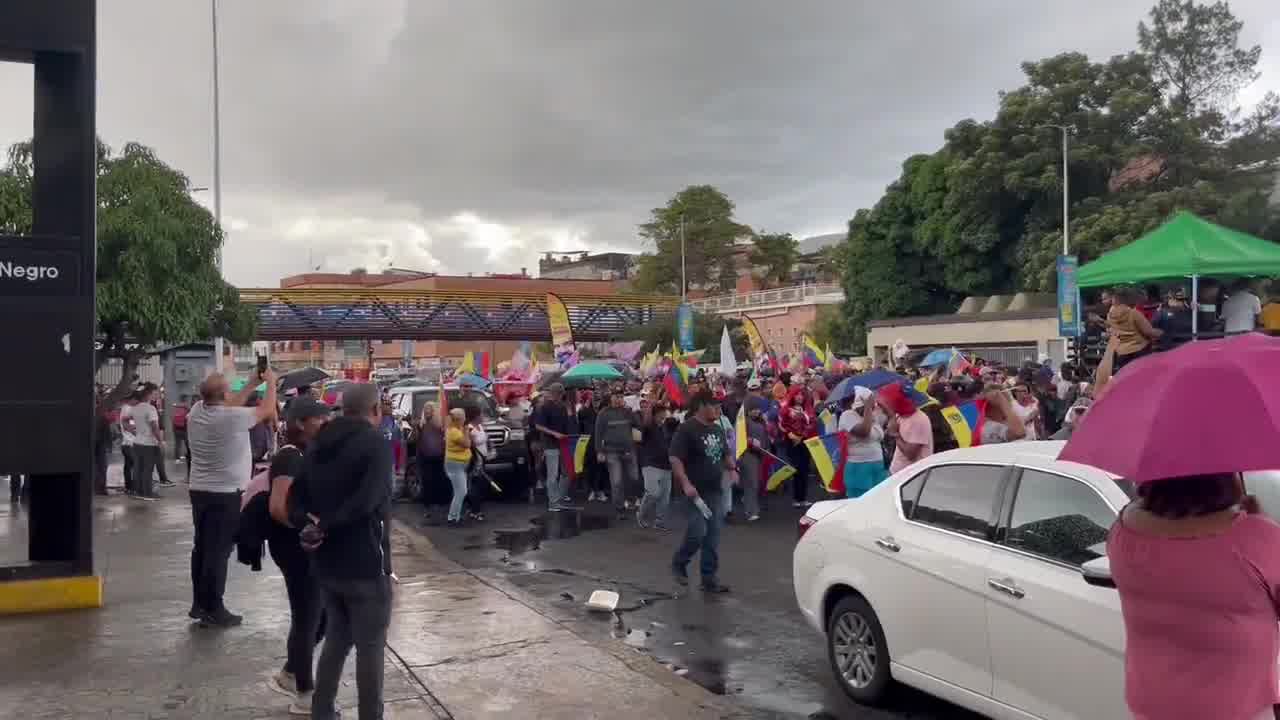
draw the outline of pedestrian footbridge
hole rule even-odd
[[[258,318],[257,340],[315,340],[357,338],[373,340],[550,340],[546,292],[489,290],[272,288],[240,290],[241,302],[254,308]],[[628,328],[655,322],[669,322],[680,301],[678,297],[631,294],[581,294],[556,293],[566,305],[575,341],[606,341]]]

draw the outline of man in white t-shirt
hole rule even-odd
[[[274,416],[277,405],[276,377],[269,369],[262,378],[266,384],[266,395],[256,407],[245,407],[255,390],[256,383],[249,382],[240,393],[232,395],[226,378],[220,374],[212,374],[200,386],[201,401],[192,408],[186,421],[191,458],[190,491],[194,529],[192,556],[193,602],[189,616],[205,624],[226,627],[239,625],[243,618],[230,612],[223,603],[228,562],[238,524],[241,492],[251,479],[252,465],[249,430]]]
[[[1251,291],[1247,280],[1239,280],[1232,288],[1232,292],[1223,305],[1222,312],[1225,333],[1237,333],[1250,332],[1258,328],[1258,318],[1263,310],[1259,297]]]
[[[122,426],[132,434],[133,467],[132,490],[137,497],[147,499],[155,499],[159,496],[154,492],[152,480],[158,464],[163,462],[163,435],[159,425],[159,414],[153,404],[158,388],[154,383],[146,383],[139,391],[138,402],[122,411]]]
[[[121,451],[123,458],[123,477],[125,492],[130,495],[136,492],[135,485],[134,456],[133,452],[134,434],[128,420],[131,408],[136,404],[137,391],[136,388],[134,394],[127,397],[120,407],[117,421],[117,425],[121,434]]]

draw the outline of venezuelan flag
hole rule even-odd
[[[847,432],[838,432],[807,439],[805,444],[809,451],[820,478],[828,492],[843,497],[845,493],[843,473],[847,451]]]
[[[487,379],[492,379],[492,365],[489,352],[485,351],[477,352],[467,351],[464,355],[463,360],[457,368],[455,372],[458,377],[464,374],[474,374]]]
[[[825,352],[808,334],[803,335],[803,362],[805,368],[825,367],[826,363],[826,356]]]
[[[576,436],[566,436],[560,440],[561,460],[571,483],[576,480],[577,475],[585,471],[585,463],[591,435],[578,435]]]
[[[942,407],[941,414],[946,420],[956,440],[959,447],[964,448],[980,445],[982,428],[986,417],[986,400],[979,399],[957,406]]]
[[[768,478],[764,488],[765,492],[772,492],[782,485],[785,481],[794,475],[796,471],[794,467],[784,462],[779,458],[771,454],[766,454],[764,464],[764,474]]]
[[[672,360],[664,378],[663,383],[669,399],[681,406],[686,405],[688,400],[687,396],[689,367],[685,361],[685,357],[679,354],[678,350],[673,347],[673,353]]]

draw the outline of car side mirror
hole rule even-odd
[[[1091,585],[1115,589],[1116,585],[1112,576],[1108,558],[1104,556],[1087,562],[1081,566],[1081,574],[1085,582]]]

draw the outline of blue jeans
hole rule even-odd
[[[642,468],[642,474],[644,479],[645,493],[638,511],[639,518],[644,522],[648,522],[650,517],[660,526],[665,526],[670,499],[672,482],[672,470],[647,466]]]
[[[457,521],[461,519],[463,504],[466,498],[468,489],[466,467],[465,463],[446,460],[444,464],[445,472],[452,485],[452,498],[448,514],[448,520]]]
[[[553,510],[563,509],[568,489],[567,479],[561,469],[561,452],[558,445],[555,449],[544,449],[544,459],[547,477],[546,487],[548,502],[548,509]]]
[[[708,519],[697,508],[690,498],[684,498],[688,517],[688,525],[684,540],[673,557],[672,566],[675,573],[682,576],[687,575],[687,566],[694,554],[701,552],[700,563],[701,576],[704,584],[713,582],[717,579],[718,565],[718,548],[723,517],[717,510],[721,506],[722,498],[714,495],[703,496],[704,501],[712,510],[712,517]]]

